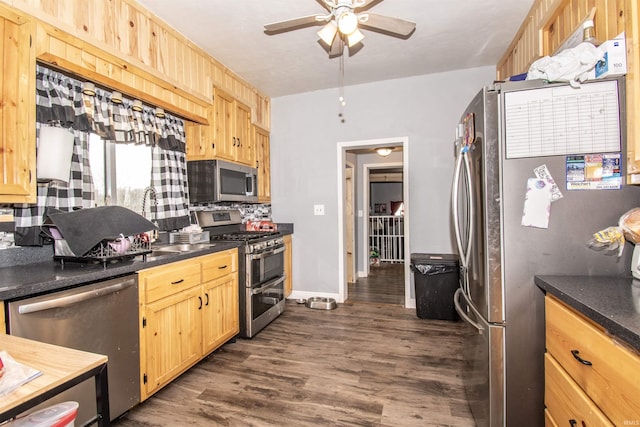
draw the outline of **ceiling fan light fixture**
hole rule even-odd
[[[385,157],[389,155],[393,150],[392,148],[388,148],[384,147],[386,148],[377,148],[376,150],[377,154],[383,157]]]
[[[347,42],[349,47],[352,47],[363,40],[364,39],[364,35],[363,34],[360,30],[356,28],[356,30],[352,33],[347,36]]]
[[[331,46],[338,30],[337,24],[333,21],[330,21],[319,31],[317,33],[321,40],[329,46]]]
[[[338,27],[341,33],[345,35],[349,35],[353,33],[353,32],[357,30],[358,23],[358,19],[356,15],[351,11],[347,11],[338,16]]]

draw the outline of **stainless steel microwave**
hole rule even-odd
[[[258,203],[257,186],[257,169],[247,166],[221,160],[196,160],[187,162],[187,172],[190,204],[202,204],[220,202],[235,202]]]

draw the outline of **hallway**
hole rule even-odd
[[[358,278],[355,283],[349,283],[347,304],[358,302],[385,304],[390,304],[404,306],[405,297],[404,292],[404,264],[400,263],[383,263],[378,266],[371,266],[369,276],[365,278]]]

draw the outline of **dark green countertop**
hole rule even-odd
[[[535,276],[535,284],[545,291],[554,296],[588,318],[599,324],[607,330],[609,334],[620,339],[640,352],[640,281],[627,277],[569,276],[557,276]]]

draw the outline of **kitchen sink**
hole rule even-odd
[[[180,253],[185,253],[194,251],[198,250],[207,249],[215,246],[215,243],[199,243],[197,244],[175,244],[163,246],[158,246],[152,249],[151,256],[158,256],[175,254]]]

